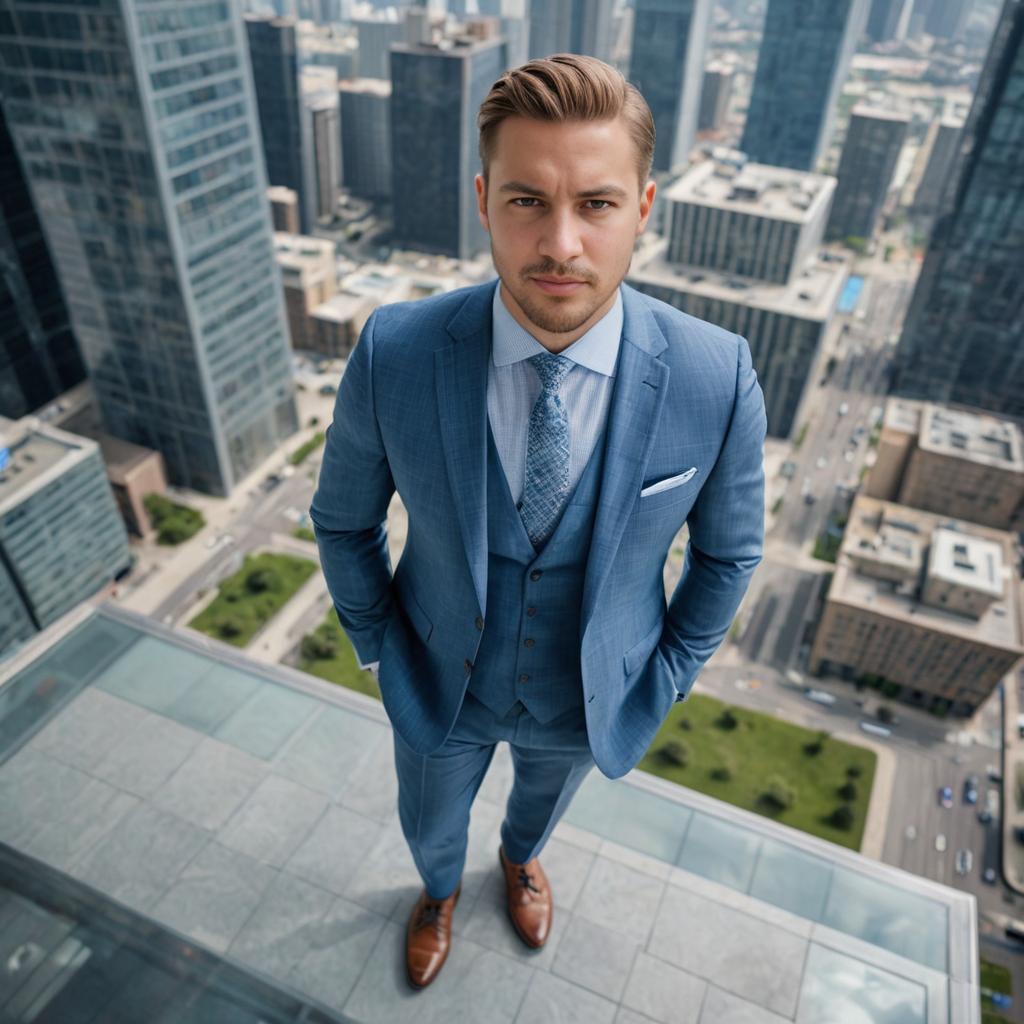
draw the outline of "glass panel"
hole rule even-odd
[[[319,703],[311,697],[272,683],[264,683],[249,701],[222,724],[214,734],[216,738],[233,745],[257,757],[268,760],[273,757],[302,722],[317,710]]]
[[[947,907],[925,897],[909,893],[841,867],[836,867],[822,923],[945,973],[947,969]]]
[[[926,1024],[926,991],[922,985],[866,964],[861,961],[812,943],[809,950],[796,1024]]]
[[[677,864],[684,869],[744,892],[748,889],[761,841],[760,837],[739,825],[732,824],[696,811]]]
[[[787,844],[764,838],[749,893],[757,898],[808,919],[816,921],[821,919],[833,871],[832,865],[821,858],[807,853]]]

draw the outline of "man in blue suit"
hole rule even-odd
[[[446,960],[464,863],[471,805],[499,740],[510,744],[515,773],[498,851],[513,926],[527,946],[543,946],[551,928],[552,899],[538,853],[593,764],[614,779],[638,763],[675,700],[685,700],[701,667],[722,642],[763,551],[765,408],[746,340],[639,293],[624,284],[636,238],[646,227],[656,189],[650,175],[654,125],[646,102],[618,72],[594,58],[561,54],[510,70],[494,85],[479,114],[482,173],[476,180],[480,217],[489,233],[498,281],[376,311],[363,330],[342,380],[311,512],[326,579],[341,622],[363,666],[374,670],[393,729],[401,825],[424,886],[407,926],[406,971],[414,987],[429,985]],[[392,574],[384,524],[396,488],[408,512],[408,541]],[[671,543],[685,521],[690,532],[682,578],[666,605],[662,571]]]

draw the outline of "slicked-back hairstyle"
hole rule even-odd
[[[505,118],[516,116],[552,122],[608,120],[623,116],[634,143],[641,191],[649,176],[655,147],[655,130],[652,114],[641,93],[616,69],[595,57],[561,52],[545,58],[534,59],[516,68],[506,71],[493,86],[481,106],[478,116],[479,150],[485,182],[495,145],[498,127]]]

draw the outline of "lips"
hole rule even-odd
[[[534,277],[532,279],[539,288],[549,294],[570,294],[580,289],[585,286],[585,282],[577,279],[561,278],[550,278]]]

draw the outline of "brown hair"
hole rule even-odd
[[[627,81],[619,71],[597,58],[569,53],[562,53],[530,61],[507,72],[492,86],[478,113],[479,149],[485,181],[495,144],[497,129],[506,117],[517,116],[552,122],[606,120],[623,116],[635,145],[641,190],[648,179],[652,165],[655,143],[655,127],[649,107],[638,89]]]

